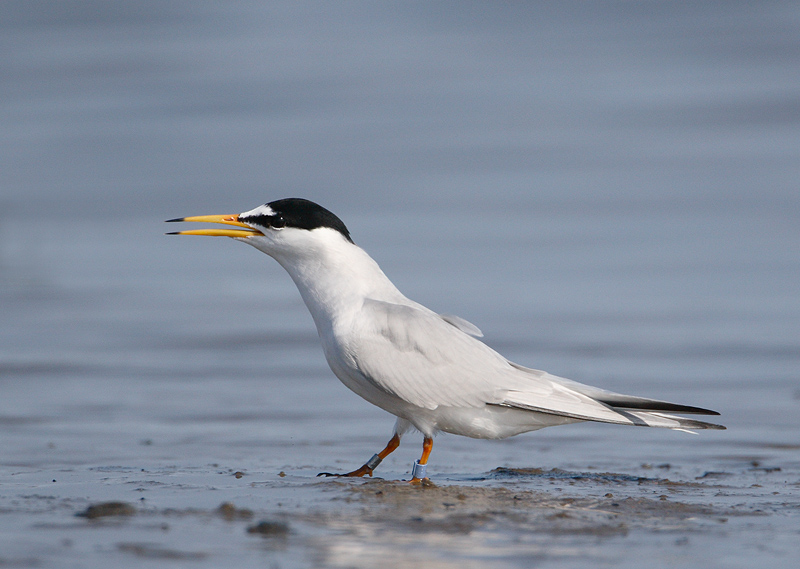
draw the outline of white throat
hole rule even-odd
[[[276,259],[291,276],[313,318],[321,337],[338,325],[346,325],[350,318],[361,309],[365,300],[369,299],[403,303],[410,303],[386,276],[375,261],[361,248],[347,241],[337,232],[328,228],[320,228],[313,230],[284,230],[273,238],[247,238],[245,241]]]

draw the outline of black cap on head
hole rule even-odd
[[[246,223],[251,222],[264,227],[272,227],[276,228],[289,227],[311,230],[323,227],[327,227],[335,230],[342,234],[349,242],[353,242],[346,226],[336,215],[319,205],[309,200],[301,198],[287,198],[267,203],[262,208],[258,208],[248,215],[240,215],[239,220]]]

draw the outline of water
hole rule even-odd
[[[466,566],[632,566],[645,557],[661,566],[796,566],[800,468],[800,197],[799,12],[793,2],[672,5],[615,3],[497,6],[457,3],[422,4],[158,3],[4,2],[0,8],[2,148],[0,155],[0,426],[0,562],[14,566],[127,566],[148,558],[218,566],[222,558],[246,566],[366,566],[380,557],[389,565]],[[283,269],[260,253],[229,240],[165,237],[162,220],[183,215],[242,212],[266,201],[297,194],[332,208],[405,294],[441,312],[457,314],[480,326],[487,342],[514,361],[610,389],[718,409],[729,431],[689,434],[579,424],[490,443],[443,435],[437,439],[428,472],[441,487],[422,505],[401,486],[317,481],[316,472],[356,467],[387,442],[393,419],[349,393],[328,371],[309,316]],[[112,499],[137,504],[135,518],[94,523],[72,516],[90,504]],[[419,436],[409,435],[378,472],[388,480],[403,479],[419,452]],[[262,518],[285,520],[289,536],[253,537],[244,528]],[[254,510],[253,520],[228,521],[212,513],[223,500]],[[496,467],[545,470],[512,478],[490,474]],[[519,492],[518,508],[502,492]]]

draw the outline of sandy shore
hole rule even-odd
[[[417,487],[402,480],[366,479],[318,479],[311,472],[265,473],[219,467],[176,467],[152,468],[118,467],[39,469],[4,469],[0,511],[3,538],[0,567],[141,566],[143,561],[183,566],[358,567],[485,567],[487,563],[500,567],[639,566],[645,558],[660,566],[747,567],[758,559],[770,559],[769,567],[791,567],[798,558],[798,477],[781,469],[752,467],[741,472],[708,473],[694,480],[683,480],[680,472],[644,466],[641,474],[500,468],[471,479],[442,479]],[[795,479],[786,485],[787,474]]]

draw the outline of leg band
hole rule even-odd
[[[412,478],[418,479],[422,479],[426,477],[426,464],[420,464],[419,461],[415,461],[412,470]]]
[[[379,465],[382,461],[378,454],[374,454],[365,464],[365,466],[373,470]]]

